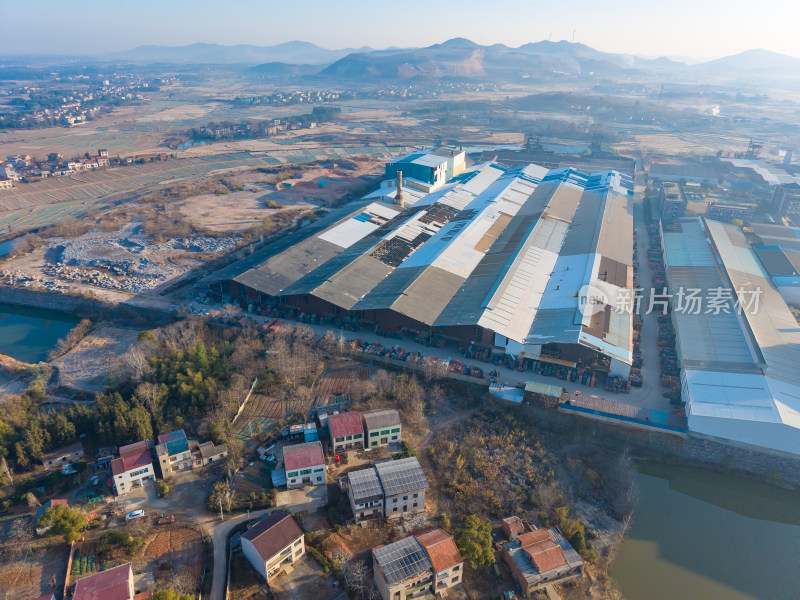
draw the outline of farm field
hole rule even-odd
[[[59,384],[84,391],[93,392],[102,390],[109,373],[119,373],[123,367],[122,356],[127,349],[136,342],[138,331],[109,325],[101,325],[93,330],[71,350],[53,362],[59,373]]]
[[[348,401],[351,388],[353,382],[359,380],[366,380],[369,376],[369,367],[365,365],[357,365],[359,366],[341,368],[325,372],[320,378],[314,391],[315,399],[315,405],[318,406]]]
[[[69,551],[69,547],[59,541],[54,544],[51,539],[34,541],[34,547],[30,556],[23,562],[5,562],[0,570],[0,596],[6,600],[26,600],[54,592],[58,593],[64,587]],[[14,548],[13,552],[19,552],[20,548]]]
[[[185,527],[172,527],[161,530],[146,538],[142,554],[147,563],[142,570],[154,570],[157,585],[170,585],[172,581],[172,574],[189,574],[198,586],[202,580],[204,565],[204,547],[201,535],[198,531]],[[165,562],[171,566],[169,571],[160,568]]]
[[[279,422],[285,415],[283,404],[281,401],[258,394],[253,394],[235,424],[235,433],[238,438],[244,441],[267,432]]]

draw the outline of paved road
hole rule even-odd
[[[235,526],[247,521],[248,515],[243,515],[219,523],[212,528],[211,535],[213,546],[213,571],[212,586],[210,596],[210,600],[223,600],[225,596],[225,580],[227,566],[226,553],[227,538],[231,531]],[[250,512],[250,519],[254,519],[268,513],[274,509],[264,509]]]

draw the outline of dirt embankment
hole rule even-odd
[[[17,375],[31,366],[29,363],[22,362],[4,354],[0,354],[0,373],[13,375]]]

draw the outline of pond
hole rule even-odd
[[[64,313],[43,309],[15,306],[0,303],[0,353],[24,362],[33,363],[46,360],[47,354],[55,345],[59,338],[63,338],[75,325],[79,319]]]
[[[640,462],[636,466],[640,497],[633,523],[610,568],[611,575],[627,600],[673,600],[679,598],[711,600],[796,600],[800,597],[800,494],[735,476],[692,468]]]

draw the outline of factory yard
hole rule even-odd
[[[135,342],[138,334],[137,330],[129,329],[103,324],[92,331],[86,336],[71,350],[51,363],[58,369],[59,385],[91,393],[101,391],[107,380],[109,374],[119,374],[125,366],[122,356]]]

